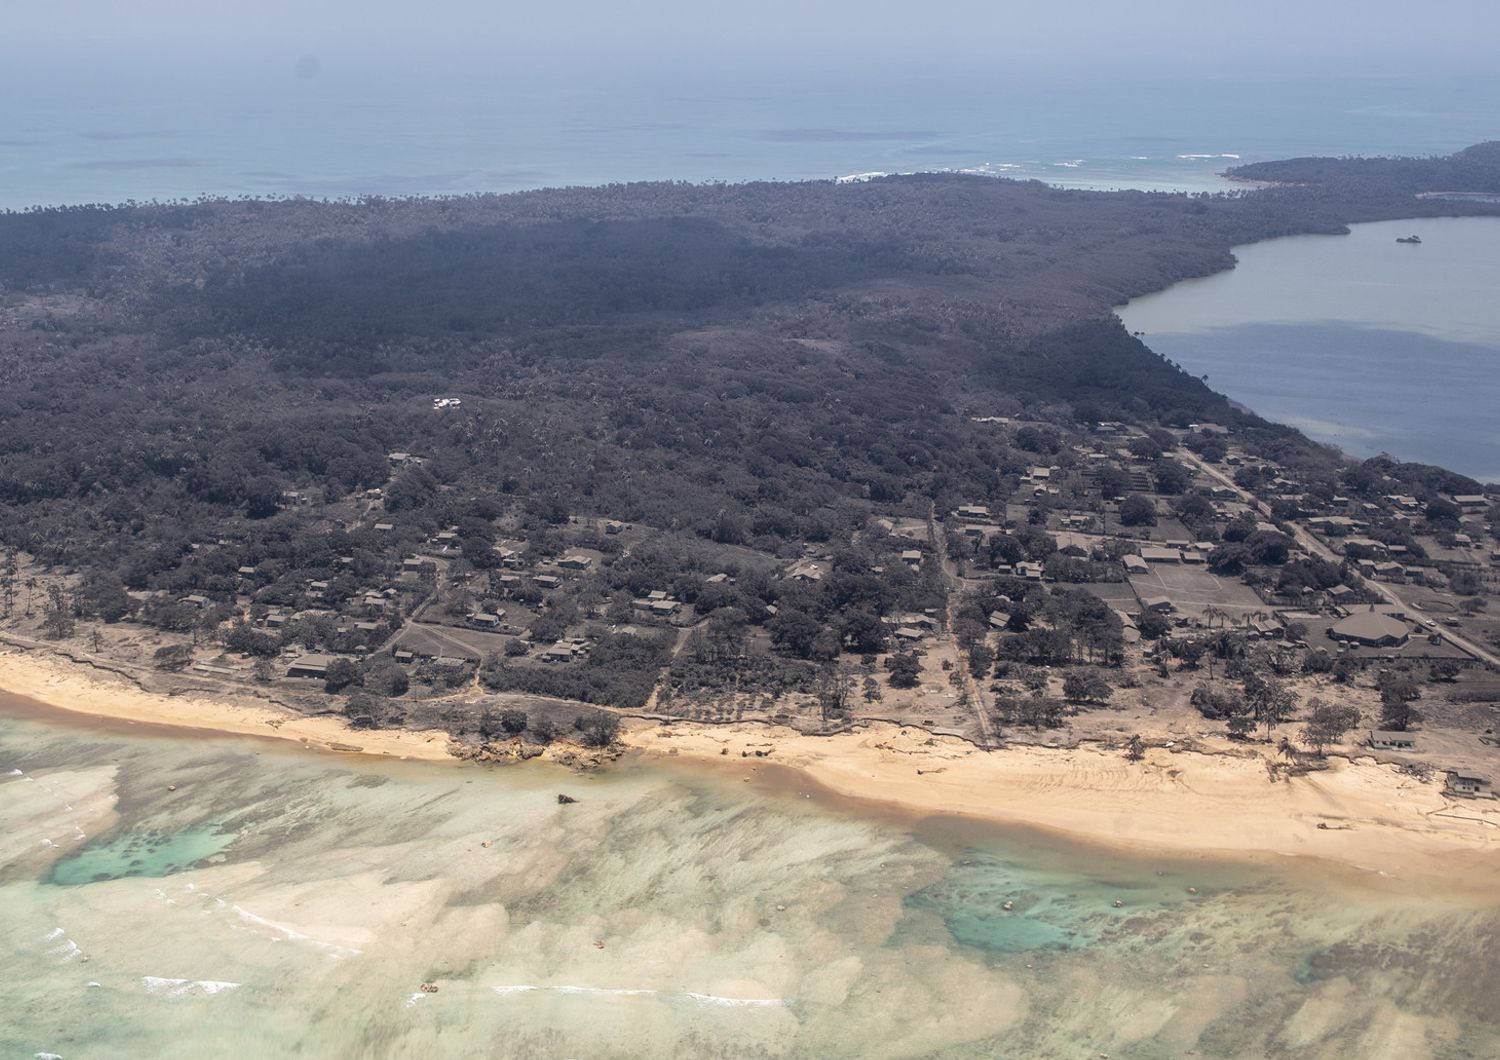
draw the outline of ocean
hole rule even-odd
[[[1500,1048],[1493,993],[1500,908],[1430,893],[1415,896],[1304,860],[1262,865],[1124,854],[1033,833],[948,820],[900,821],[825,803],[787,774],[761,786],[741,783],[742,765],[711,771],[639,763],[584,777],[549,766],[437,765],[330,757],[271,742],[66,725],[0,711],[0,1054],[70,1058],[247,1056],[760,1057],[1034,1057],[1495,1056]]]
[[[1400,459],[1440,465],[1486,482],[1500,482],[1500,300],[1500,218],[1442,218],[1356,225],[1348,236],[1297,236],[1236,248],[1237,268],[1137,299],[1118,310],[1122,321],[1153,349],[1258,413],[1361,457],[1388,453]],[[1398,244],[1397,237],[1419,236],[1421,245]]]
[[[1308,154],[1445,153],[1500,134],[1500,78],[1199,79],[1192,82],[1100,77],[1069,70],[1046,76],[938,64],[837,69],[782,68],[518,70],[499,63],[489,68],[364,65],[290,57],[209,67],[191,62],[117,60],[63,68],[21,61],[0,67],[0,208],[200,196],[459,194],[638,180],[730,181],[827,179],[865,174],[951,169],[1093,188],[1223,190],[1222,169],[1237,162]]]

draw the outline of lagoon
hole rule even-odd
[[[1359,457],[1387,452],[1398,459],[1437,464],[1483,481],[1500,481],[1500,326],[1500,218],[1439,218],[1357,225],[1345,236],[1297,236],[1236,248],[1237,268],[1137,299],[1117,310],[1120,318],[1154,350],[1207,379],[1210,386],[1270,419],[1287,423]],[[1397,237],[1420,235],[1421,245],[1399,244]]]
[[[1274,863],[1137,856],[1030,832],[944,819],[898,820],[830,801],[787,774],[762,785],[741,783],[742,766],[713,771],[642,760],[590,777],[541,766],[440,765],[330,757],[247,739],[134,735],[0,715],[0,1053],[98,1057],[239,1055],[592,1057],[1263,1056],[1289,1050],[1329,1056],[1497,1055],[1500,1032],[1492,998],[1500,908],[1474,899],[1412,894],[1304,859]]]

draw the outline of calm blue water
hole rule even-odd
[[[1385,452],[1404,460],[1437,464],[1490,483],[1500,479],[1500,300],[1500,218],[1448,218],[1358,225],[1346,236],[1298,236],[1236,249],[1237,268],[1135,300],[1118,312],[1128,328],[1141,332],[1151,348],[1208,379],[1209,385],[1267,416],[1361,457]],[[1395,237],[1418,233],[1424,241],[1420,246],[1396,244]]]
[[[1023,79],[1000,71],[929,69],[829,71],[515,72],[504,70],[352,68],[331,60],[298,68],[291,60],[211,69],[168,63],[66,70],[10,64],[0,76],[0,207],[226,194],[444,194],[649,179],[720,180],[829,178],[858,173],[958,169],[1090,187],[1217,189],[1226,186],[1215,174],[1236,161],[1308,154],[1448,152],[1500,134],[1500,78],[1433,80],[1370,79],[1194,82],[1092,82],[1076,76]]]

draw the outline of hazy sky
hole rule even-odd
[[[347,62],[355,55],[386,61],[448,59],[517,64],[751,62],[826,62],[846,66],[899,59],[954,61],[1073,72],[1129,70],[1141,74],[1485,73],[1492,72],[1500,39],[1500,0],[1045,0],[739,0],[733,3],[660,0],[241,0],[4,0],[0,55],[65,65],[108,54],[128,59],[220,60],[228,54],[266,62],[314,54],[325,62]]]

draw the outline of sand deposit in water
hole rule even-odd
[[[1320,878],[1317,871],[1133,858],[1036,837],[934,821],[913,827],[832,811],[792,789],[775,796],[678,769],[634,767],[587,779],[545,768],[488,768],[339,760],[247,742],[126,737],[0,720],[0,1054],[106,1057],[239,1055],[380,1056],[1182,1056],[1491,1056],[1500,1052],[1494,1002],[1497,910]]]

